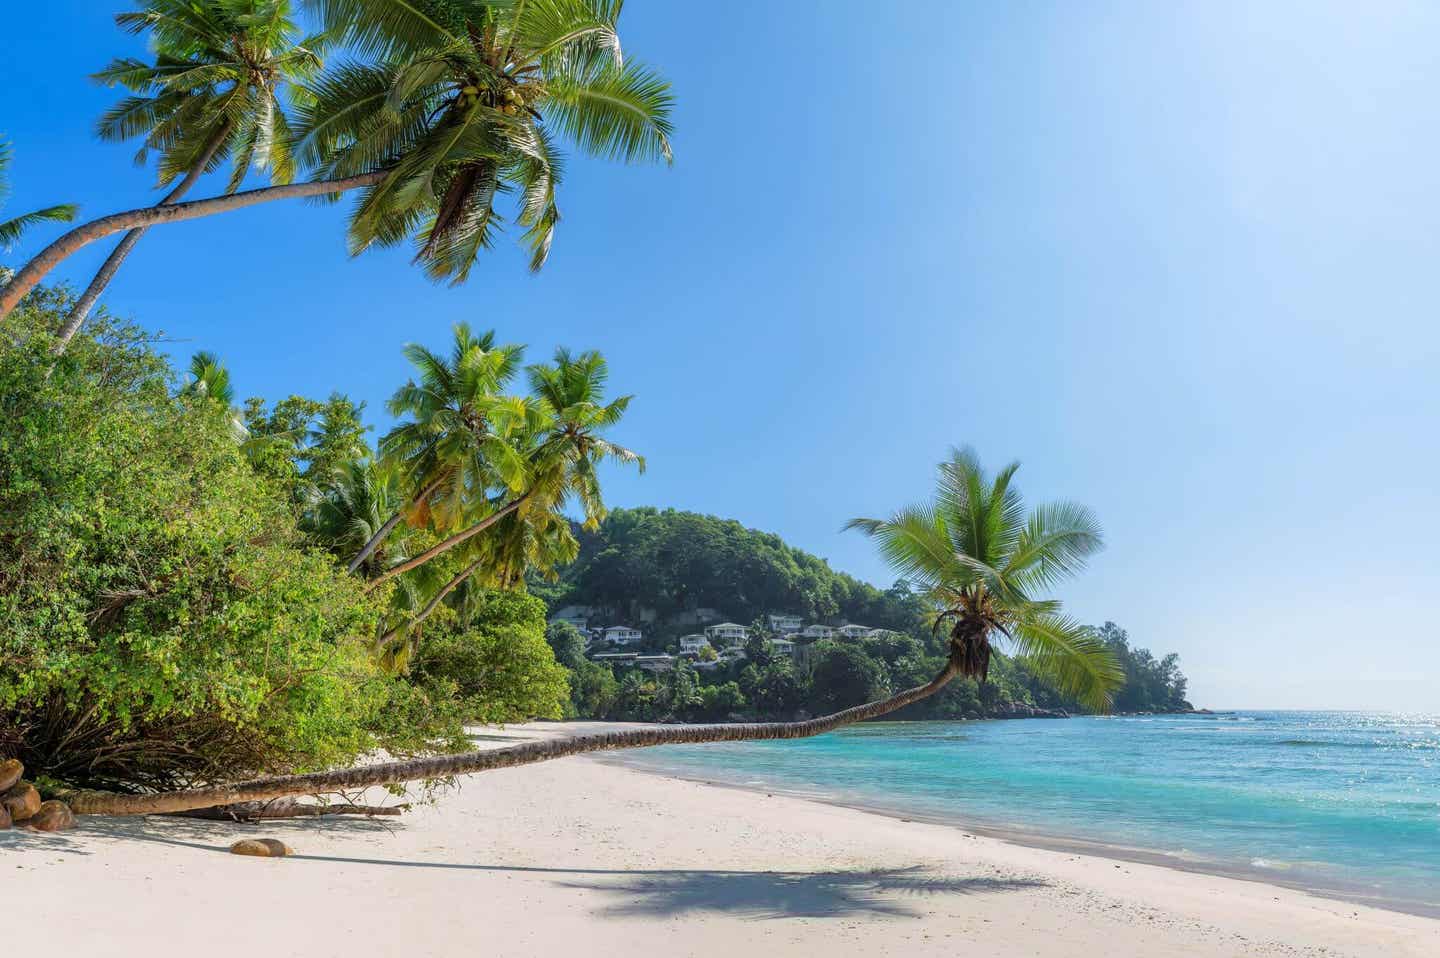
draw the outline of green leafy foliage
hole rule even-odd
[[[183,380],[140,331],[101,312],[61,359],[50,356],[49,337],[74,304],[68,291],[40,288],[16,312],[16,337],[0,347],[0,607],[0,737],[38,773],[72,784],[125,789],[165,787],[343,765],[380,748],[401,755],[464,745],[460,723],[561,715],[569,694],[565,675],[544,639],[544,603],[524,594],[465,589],[428,625],[412,670],[384,660],[373,643],[378,630],[412,594],[404,590],[366,591],[363,577],[349,575],[323,539],[314,497],[298,494],[313,473],[362,474],[374,469],[357,408],[342,396],[320,403],[293,396],[271,408],[251,402],[247,427],[239,429],[227,372],[217,357],[201,354]]]
[[[462,702],[467,719],[484,723],[505,723],[536,717],[562,719],[569,691],[565,669],[557,663],[545,638],[545,606],[539,599],[522,593],[486,590],[473,598],[469,628],[429,637],[421,644],[413,665],[413,674],[422,687],[446,686]]]
[[[588,154],[626,161],[669,161],[673,99],[666,81],[649,68],[621,55],[617,26],[621,4],[594,0],[534,0],[513,6],[482,0],[321,0],[316,4],[323,26],[364,58],[335,64],[311,84],[301,111],[298,150],[302,160],[329,178],[383,170],[386,177],[363,192],[350,220],[351,251],[399,244],[413,237],[417,260],[431,278],[463,283],[481,251],[491,247],[504,219],[496,203],[507,193],[515,198],[513,217],[536,271],[546,262],[560,216],[556,196],[565,168],[556,140],[563,138]]]
[[[691,630],[689,626],[667,625],[676,615],[699,608],[714,608],[734,622],[748,622],[770,613],[791,613],[812,621],[842,619],[900,631],[921,630],[924,606],[903,582],[885,591],[831,569],[823,559],[787,545],[777,536],[747,528],[737,522],[697,513],[646,508],[612,510],[595,531],[576,530],[581,549],[574,563],[562,570],[557,585],[531,584],[555,609],[572,602],[605,609],[618,620],[637,620],[640,609],[653,610],[661,635]]]

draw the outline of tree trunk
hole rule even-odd
[[[215,806],[172,813],[173,816],[244,823],[305,817],[322,817],[339,815],[388,816],[397,816],[409,809],[410,805],[378,806],[367,806],[348,804],[327,805],[301,804],[292,797],[266,802],[249,802],[223,806]]]
[[[52,349],[52,355],[59,357],[68,348],[68,344],[85,320],[121,265],[146,231],[143,227],[128,231],[107,258],[78,301],[57,335],[57,340]],[[225,121],[217,131],[197,162],[175,188],[163,198],[157,206],[172,205],[186,194],[200,178],[216,153],[230,134],[230,124]]]
[[[400,574],[419,566],[459,545],[488,528],[500,519],[514,511],[528,498],[529,492],[516,498],[496,512],[477,523],[448,538],[415,556],[387,570],[369,583],[366,587],[367,591]]]
[[[190,202],[129,210],[99,218],[68,231],[40,252],[16,274],[10,283],[0,288],[0,321],[7,317],[23,297],[63,260],[86,245],[118,232],[207,216],[281,199],[311,197],[344,192],[376,184],[387,175],[389,171],[381,170],[344,178],[268,187]]]
[[[267,800],[296,795],[320,794],[411,781],[439,778],[531,764],[589,752],[678,744],[764,740],[785,740],[809,737],[889,713],[927,697],[944,687],[959,671],[959,661],[953,653],[943,670],[928,683],[885,699],[802,722],[657,726],[528,742],[496,749],[395,762],[325,772],[273,777],[226,785],[155,794],[128,795],[99,792],[74,792],[60,795],[77,814],[106,815],[138,815],[179,812],[218,805]]]
[[[438,591],[422,609],[419,614],[402,626],[396,626],[381,636],[377,643],[377,647],[382,648],[396,638],[404,628],[412,627],[424,621],[440,604],[446,596],[452,592],[472,574],[484,560],[484,556],[469,564],[443,586]]]
[[[350,562],[347,567],[347,572],[354,573],[384,540],[402,519],[406,510],[400,509],[365,543],[360,551]],[[436,479],[425,487],[410,500],[410,508],[429,497],[439,486],[443,480],[443,477]]]

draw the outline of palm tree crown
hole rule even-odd
[[[902,509],[888,519],[855,519],[846,526],[869,533],[895,571],[922,591],[932,605],[934,629],[948,628],[952,655],[959,661],[961,674],[985,680],[993,642],[998,635],[1061,690],[1094,708],[1103,709],[1124,677],[1108,648],[1086,627],[1061,613],[1059,601],[1037,595],[1083,567],[1087,558],[1102,547],[1102,533],[1088,509],[1068,501],[1042,505],[1028,512],[1012,480],[1020,463],[1010,463],[992,478],[985,472],[973,450],[963,448],[940,466],[934,502]]]
[[[273,183],[290,183],[296,171],[291,151],[293,140],[283,94],[304,93],[297,85],[314,77],[322,66],[323,35],[301,37],[288,0],[143,0],[140,10],[116,15],[116,22],[129,33],[150,32],[156,52],[152,64],[135,58],[119,58],[94,76],[97,81],[133,91],[103,115],[96,126],[99,137],[112,141],[143,138],[137,161],[143,163],[151,151],[159,153],[159,185],[164,186],[194,171],[209,172],[230,161],[232,169],[226,192],[236,191],[251,168],[267,170]]]
[[[642,473],[646,467],[644,458],[631,450],[605,439],[602,433],[620,422],[634,397],[627,395],[605,402],[604,388],[608,379],[608,363],[598,351],[587,351],[576,356],[562,347],[554,355],[553,363],[530,366],[527,372],[533,394],[549,413],[547,428],[531,455],[539,487],[546,489],[549,508],[556,508],[572,494],[584,511],[587,525],[594,526],[606,515],[596,466],[605,461],[637,466]]]
[[[313,99],[302,109],[301,157],[333,179],[385,168],[386,178],[366,190],[351,217],[350,242],[353,253],[416,236],[417,258],[432,278],[463,282],[481,250],[489,247],[502,220],[494,205],[501,193],[515,192],[533,270],[545,263],[559,216],[555,193],[562,174],[562,159],[552,136],[558,133],[589,154],[625,160],[669,160],[672,98],[668,84],[652,70],[622,57],[616,24],[622,4],[616,0],[316,0],[325,25],[370,59],[329,69],[313,86]]]

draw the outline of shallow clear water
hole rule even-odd
[[[783,790],[921,816],[1046,836],[1087,840],[1171,855],[1180,863],[1233,871],[1257,870],[1278,881],[1368,897],[1401,906],[1440,907],[1440,717],[1334,712],[1239,712],[1207,716],[1110,717],[988,722],[874,723],[799,742],[672,746],[636,752],[628,761],[710,781]]]

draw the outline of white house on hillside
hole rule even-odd
[[[703,649],[712,647],[705,634],[695,633],[679,637],[679,646],[681,654],[699,654]]]
[[[603,629],[602,636],[605,641],[621,645],[639,644],[643,637],[641,631],[624,625],[617,625]]]
[[[782,635],[799,631],[802,625],[802,617],[788,614],[769,614],[768,619],[771,630]]]
[[[802,637],[812,640],[827,639],[833,637],[835,630],[831,627],[819,624],[811,624],[803,629],[800,633]]]
[[[750,632],[747,627],[734,623],[722,623],[705,628],[705,633],[713,644],[723,646],[740,645],[748,640]]]
[[[787,639],[776,638],[771,640],[769,644],[773,652],[778,655],[793,655],[796,645],[794,642]]]
[[[838,628],[836,631],[841,635],[847,638],[863,638],[868,636],[874,630],[867,626],[852,624],[848,624]]]

